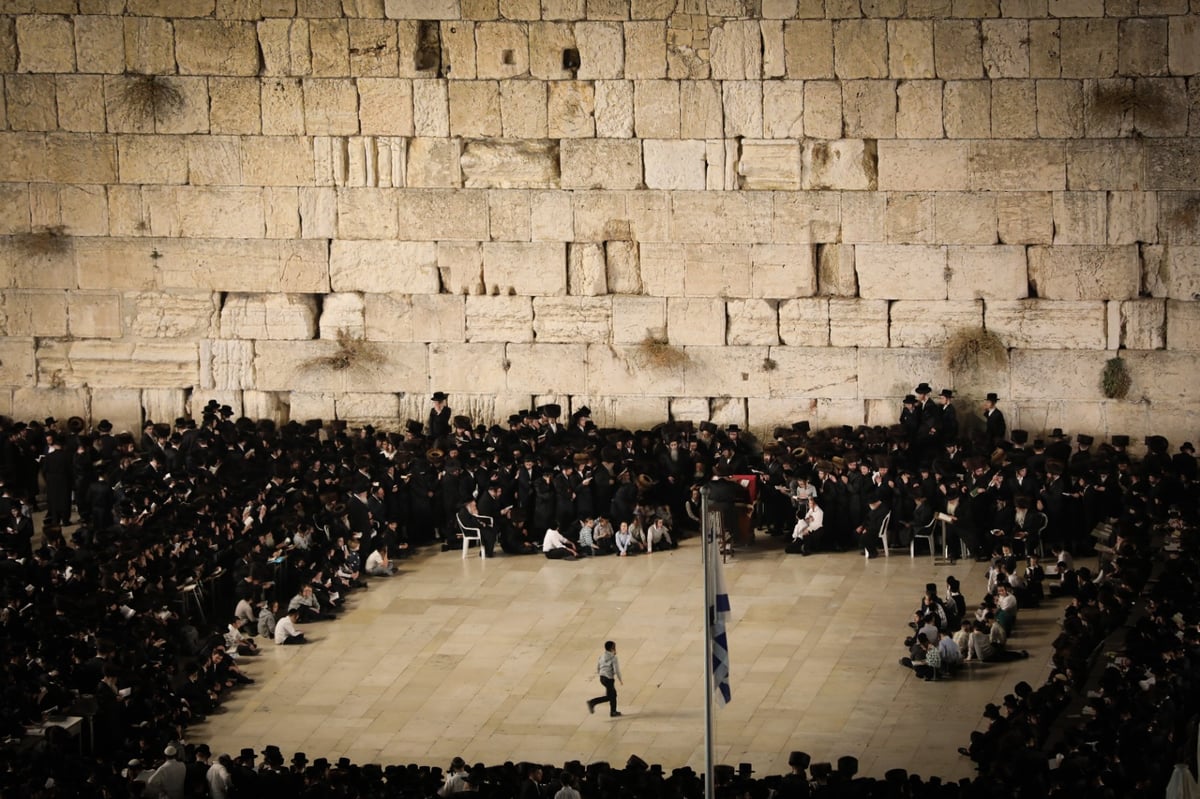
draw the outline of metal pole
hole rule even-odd
[[[713,650],[712,631],[713,613],[715,613],[712,541],[714,536],[711,516],[708,509],[708,492],[706,487],[702,492],[701,518],[702,522],[702,559],[704,574],[704,619],[705,623],[704,636],[704,669],[703,674],[705,690],[705,799],[715,799],[714,766],[713,674],[712,669]]]

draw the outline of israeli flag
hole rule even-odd
[[[726,631],[726,621],[731,608],[720,557],[715,557],[713,605],[709,606],[709,632],[712,643],[712,678],[721,698],[721,704],[728,704],[731,698],[730,677],[730,662]]]

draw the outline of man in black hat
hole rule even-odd
[[[431,396],[432,407],[429,413],[427,428],[428,436],[431,440],[436,441],[449,436],[451,431],[450,423],[451,419],[451,410],[447,404],[448,397],[443,391],[437,391]]]
[[[873,492],[868,495],[868,508],[864,520],[856,529],[858,540],[858,546],[864,550],[867,558],[874,558],[878,556],[877,548],[880,542],[880,532],[890,509],[884,503],[878,492]]]
[[[944,388],[940,393],[938,400],[940,407],[938,414],[938,420],[934,428],[938,437],[943,444],[958,441],[959,433],[959,426],[955,409],[952,403],[953,393],[952,389]]]
[[[994,392],[988,392],[983,402],[983,413],[985,424],[985,434],[989,448],[994,448],[997,444],[1005,439],[1007,429],[1004,414],[997,408],[998,394]]]

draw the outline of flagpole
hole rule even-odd
[[[703,675],[705,688],[705,799],[715,799],[714,768],[713,657],[712,616],[715,612],[712,545],[713,533],[711,517],[708,508],[708,492],[707,487],[701,493],[702,545],[702,559],[704,575],[704,651]]]

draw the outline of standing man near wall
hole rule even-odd
[[[427,427],[429,439],[436,444],[441,439],[449,436],[451,431],[450,427],[451,411],[447,404],[447,395],[441,391],[437,391],[432,395],[431,400],[434,406],[430,409]]]
[[[596,669],[600,680],[606,691],[605,695],[587,700],[588,713],[593,713],[596,705],[608,702],[610,706],[610,717],[617,717],[622,715],[617,709],[617,694],[614,682],[619,681],[623,684],[616,652],[616,646],[614,641],[609,640],[604,643],[604,651],[598,658]]]

